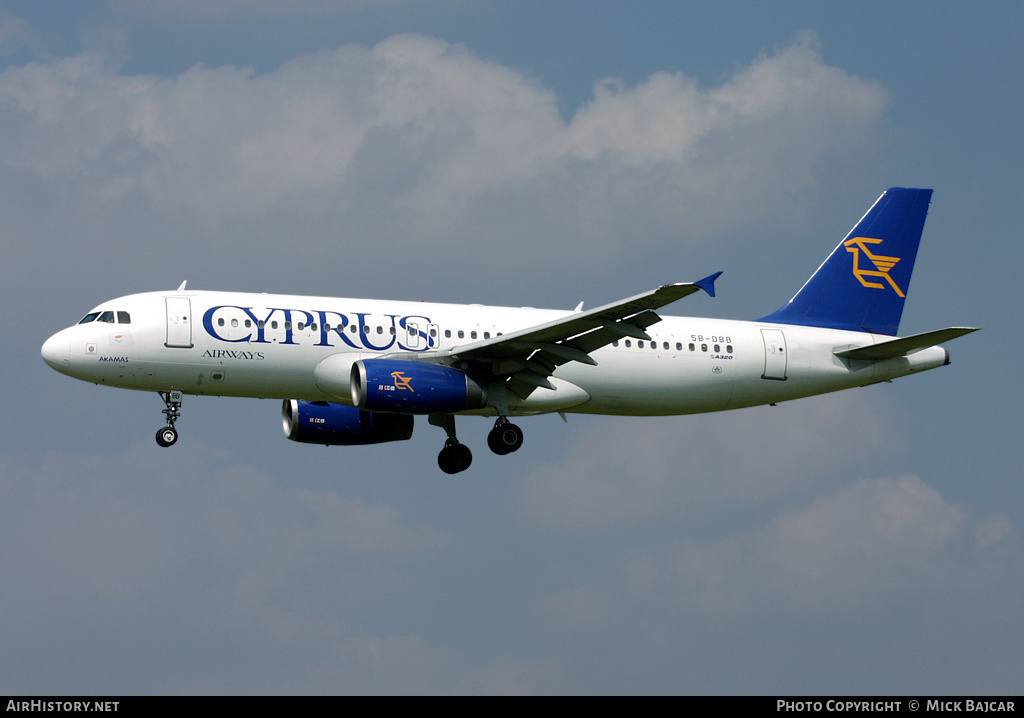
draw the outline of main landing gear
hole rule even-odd
[[[448,474],[454,474],[466,470],[472,462],[472,453],[468,447],[458,441],[456,434],[454,415],[448,414],[438,415],[433,413],[428,419],[431,424],[439,426],[445,430],[448,436],[444,447],[438,455],[438,464],[442,471]]]
[[[458,441],[455,429],[455,416],[450,414],[432,414],[429,418],[430,423],[445,429],[448,437],[443,448],[438,456],[438,465],[446,474],[456,474],[468,469],[472,461],[472,454],[469,448]],[[503,416],[498,418],[488,437],[488,446],[495,454],[505,455],[515,451],[521,447],[523,442],[523,431],[517,426],[511,423]]]
[[[180,412],[183,396],[183,392],[176,390],[166,392],[161,392],[160,395],[165,404],[166,408],[161,412],[166,416],[167,426],[160,429],[156,434],[156,442],[162,447],[168,447],[177,442],[178,434],[174,426],[175,422],[180,418]]]
[[[489,447],[495,454],[504,455],[511,453],[519,449],[522,445],[524,438],[522,430],[516,425],[510,423],[506,417],[499,417],[496,421],[493,429],[489,432],[487,441]]]

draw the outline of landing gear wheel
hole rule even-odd
[[[469,468],[472,461],[472,454],[469,448],[465,445],[449,439],[441,451],[438,456],[438,464],[442,471],[448,474],[454,474],[459,473]]]
[[[177,431],[172,427],[168,426],[160,429],[156,434],[156,442],[162,447],[168,447],[176,443],[178,436]]]
[[[522,430],[517,426],[508,422],[499,420],[489,434],[487,440],[489,448],[496,454],[501,455],[505,455],[513,452],[517,450],[522,446],[524,438]]]

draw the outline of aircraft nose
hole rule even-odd
[[[59,332],[45,341],[41,349],[41,355],[48,365],[60,372],[67,373],[69,367],[70,347],[69,337],[63,332]]]

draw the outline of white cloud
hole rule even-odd
[[[8,54],[14,49],[23,45],[34,46],[35,40],[31,30],[26,22],[0,9],[0,53]]]
[[[9,578],[3,592],[7,606],[49,604],[99,607],[132,603],[162,595],[179,577],[199,571],[231,597],[235,619],[284,596],[289,604],[293,581],[326,566],[358,576],[359,558],[397,562],[438,553],[449,539],[431,528],[406,526],[396,510],[327,492],[286,492],[275,487],[269,477],[251,467],[226,465],[205,453],[176,457],[174,462],[154,463],[149,450],[138,448],[101,457],[50,454],[42,461],[4,459],[0,473],[0,496],[3,500],[0,527],[0,559]],[[278,612],[271,623],[285,616]]]
[[[760,531],[714,544],[684,544],[675,549],[666,572],[703,612],[720,617],[749,613],[756,605],[759,612],[799,615],[809,612],[835,614],[863,611],[904,591],[925,592],[953,582],[963,570],[945,566],[944,549],[963,531],[964,519],[961,508],[946,504],[938,493],[916,476],[893,479],[862,479],[806,506],[782,512]]]
[[[534,470],[524,479],[522,499],[525,516],[548,526],[577,529],[600,528],[679,514],[692,515],[729,503],[746,504],[780,494],[867,456],[885,455],[892,439],[878,404],[878,392],[847,392],[768,407],[699,416],[618,419],[606,418],[589,424],[574,438],[557,462]]]
[[[1024,579],[1024,554],[1012,523],[1003,515],[972,519],[968,510],[946,502],[937,490],[915,475],[895,478],[859,479],[761,516],[760,512],[730,511],[713,536],[701,539],[689,520],[649,524],[649,530],[617,531],[587,536],[588,553],[563,571],[530,607],[536,632],[578,656],[572,667],[597,691],[604,675],[635,685],[675,686],[678,690],[699,692],[704,685],[720,691],[753,692],[822,690],[843,693],[945,683],[955,692],[1004,684],[1019,664],[1019,648],[1013,639],[1023,627],[1017,601]],[[641,654],[646,658],[636,670],[618,657]],[[624,541],[623,536],[650,535],[648,542]],[[983,649],[967,649],[976,640]]]
[[[807,37],[771,56],[760,57],[721,86],[705,90],[683,74],[658,73],[633,88],[608,80],[598,83],[593,99],[566,124],[553,93],[521,73],[439,40],[410,34],[390,38],[372,48],[349,46],[299,57],[264,75],[240,68],[196,66],[176,77],[122,76],[96,52],[8,69],[0,77],[0,179],[26,189],[9,199],[11,216],[27,204],[50,220],[51,235],[79,237],[92,253],[115,253],[129,241],[143,258],[173,242],[178,256],[204,256],[225,266],[276,266],[291,272],[308,267],[310,257],[336,256],[348,264],[369,243],[397,277],[417,276],[424,261],[443,253],[454,260],[440,264],[438,282],[487,266],[551,274],[570,261],[580,275],[627,253],[649,251],[662,242],[699,242],[746,223],[763,222],[842,162],[850,172],[870,159],[886,94],[877,86],[826,65]],[[11,227],[32,236],[38,226]],[[244,253],[245,263],[227,261]]]
[[[552,666],[507,655],[469,657],[422,634],[395,630],[420,601],[448,594],[434,582],[451,539],[435,528],[408,525],[395,509],[329,492],[281,488],[264,472],[201,448],[157,463],[149,446],[111,452],[103,457],[51,453],[40,459],[17,459],[0,454],[0,560],[5,577],[0,589],[0,610],[9,619],[0,633],[6,649],[0,686],[25,685],[64,692],[137,690],[168,693],[526,693],[557,690],[563,684]],[[59,645],[62,640],[72,644],[42,670],[34,658],[39,643]],[[82,653],[104,655],[104,660],[81,665]]]
[[[595,85],[594,100],[576,113],[566,134],[566,152],[590,160],[604,153],[614,153],[627,165],[678,162],[699,168],[710,146],[721,152],[718,141],[744,139],[744,146],[733,148],[730,160],[764,161],[759,151],[799,150],[799,161],[777,157],[782,174],[799,164],[808,171],[825,150],[820,143],[831,141],[844,127],[852,131],[876,116],[887,96],[877,85],[852,78],[840,69],[823,65],[813,34],[803,34],[796,43],[772,56],[763,55],[718,88],[702,89],[694,79],[682,74],[657,73],[633,89],[609,78]],[[759,147],[750,132],[756,132],[766,147]],[[857,143],[865,138],[855,132],[849,138]],[[736,173],[733,167],[722,167],[720,173]]]

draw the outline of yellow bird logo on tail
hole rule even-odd
[[[884,279],[900,297],[904,299],[905,295],[890,276],[889,272],[902,258],[876,255],[871,252],[866,245],[870,244],[875,245],[881,243],[882,239],[855,237],[844,242],[847,251],[853,254],[853,273],[863,286],[871,288],[885,289],[884,284],[868,281],[865,277],[878,277]],[[859,260],[862,253],[874,265],[875,269],[868,269],[859,267]]]

